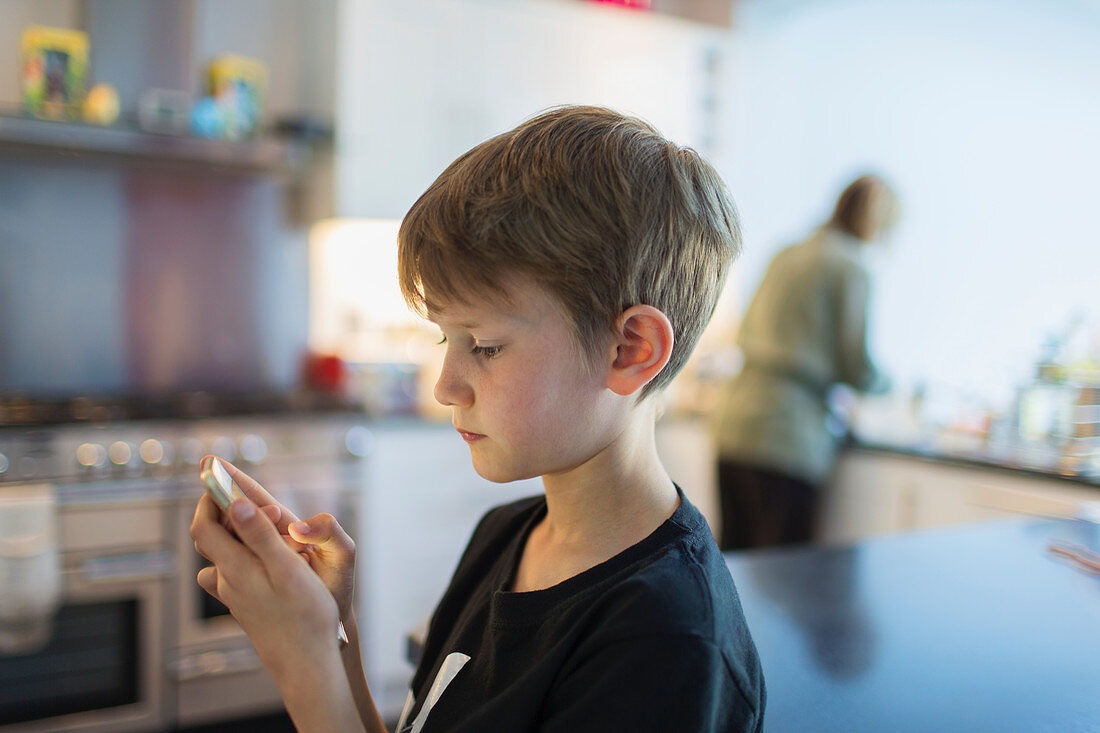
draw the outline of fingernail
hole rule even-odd
[[[300,534],[305,535],[309,534],[313,530],[308,523],[304,521],[297,521],[288,526],[296,532]]]
[[[255,509],[252,503],[246,500],[240,499],[233,503],[231,508],[234,518],[239,521],[244,521],[252,518],[255,513]]]

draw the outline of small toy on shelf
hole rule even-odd
[[[225,127],[225,114],[223,109],[213,97],[202,97],[193,104],[191,115],[191,130],[194,135],[205,138],[216,139],[224,137]]]
[[[231,140],[243,140],[254,135],[258,127],[266,90],[267,68],[259,61],[245,57],[227,54],[216,57],[210,62],[208,70],[208,92],[217,102],[223,113],[223,123],[222,136]]]
[[[119,102],[117,90],[110,84],[102,83],[94,86],[89,91],[84,102],[83,111],[84,120],[89,123],[106,126],[113,124],[119,118]]]
[[[191,116],[191,100],[189,95],[182,90],[158,88],[151,88],[143,92],[139,100],[138,111],[138,124],[143,131],[157,134],[176,135],[183,135],[187,133]]]
[[[50,119],[79,119],[84,99],[89,52],[89,40],[86,33],[74,30],[30,25],[22,34],[22,56],[24,103],[28,112],[39,117]]]

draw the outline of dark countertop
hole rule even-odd
[[[1100,575],[1088,574],[1048,551],[1047,542],[1059,538],[1100,550],[1100,526],[1078,521],[1042,521],[1014,518],[870,539],[852,546],[767,549],[726,555],[762,659],[768,692],[765,728],[769,733],[846,731],[1100,731]]]

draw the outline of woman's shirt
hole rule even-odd
[[[745,315],[737,337],[745,360],[741,374],[728,385],[716,417],[716,436],[720,457],[778,471],[817,484],[826,478],[835,460],[836,438],[827,427],[827,393],[834,384],[843,383],[863,392],[884,388],[885,380],[874,367],[867,348],[867,322],[870,279],[862,257],[862,242],[835,229],[823,228],[807,241],[783,250],[773,259]]]

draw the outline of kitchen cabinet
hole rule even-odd
[[[900,531],[958,524],[1021,514],[1069,515],[1080,502],[1100,500],[1100,489],[1086,484],[1003,469],[956,464],[890,451],[858,448],[844,451],[826,491],[822,533],[823,541],[831,543],[852,542],[868,536]]]

